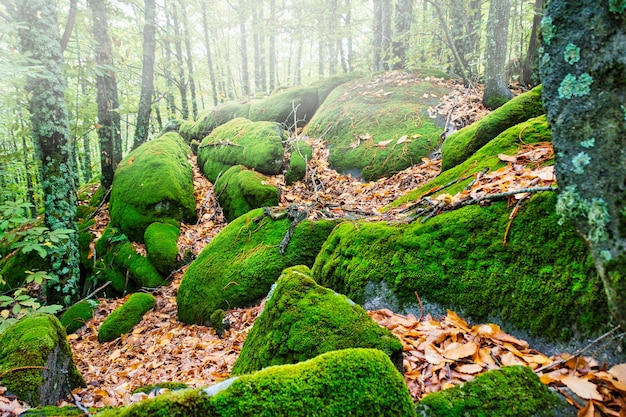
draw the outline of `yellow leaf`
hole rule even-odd
[[[562,378],[561,382],[567,386],[573,392],[580,397],[587,400],[595,400],[602,401],[602,396],[598,392],[595,384],[585,379],[574,376],[567,376]]]
[[[472,375],[483,371],[483,367],[477,364],[463,364],[465,365],[458,366],[456,369],[458,372],[466,374],[472,374]]]
[[[112,352],[109,358],[109,360],[113,361],[120,357],[121,355],[121,349],[117,349],[113,352]]]
[[[449,359],[453,360],[457,360],[465,357],[472,356],[476,353],[478,349],[478,345],[474,342],[470,342],[465,344],[454,342],[449,345],[443,352],[443,357]]]
[[[10,311],[6,309],[5,309],[1,311],[0,312],[0,316],[5,319],[7,319],[10,313]]]
[[[425,358],[426,360],[427,361],[432,364],[437,365],[445,361],[445,360],[439,353],[434,346],[430,345],[427,345],[424,351]]]
[[[466,332],[470,332],[467,322],[462,319],[454,312],[450,310],[447,310],[447,315],[445,320],[446,320],[455,326],[461,329]]]
[[[595,409],[594,405],[592,401],[588,401],[585,407],[578,412],[577,416],[580,417],[594,417],[595,415]]]

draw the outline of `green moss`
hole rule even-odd
[[[284,175],[285,181],[287,185],[290,185],[297,181],[304,179],[307,168],[307,161],[310,161],[312,157],[312,147],[304,142],[298,140],[290,145],[290,149],[291,155],[288,169]]]
[[[153,222],[191,222],[195,220],[195,199],[193,189],[193,175],[191,166],[188,161],[189,149],[177,133],[170,132],[157,139],[145,143],[126,156],[118,166],[113,182],[110,205],[111,224],[117,227],[133,241],[143,242],[145,229]]]
[[[541,95],[542,87],[538,86],[528,92],[519,95],[474,123],[449,136],[444,142],[442,148],[442,172],[460,164],[501,133],[507,129],[531,118],[539,116],[544,113]]]
[[[332,91],[339,86],[355,79],[362,78],[363,74],[358,72],[351,72],[347,73],[343,73],[321,79],[311,84],[311,87],[317,88],[318,94],[318,102],[320,106],[323,103]]]
[[[178,253],[178,239],[180,232],[179,227],[171,224],[161,223],[152,223],[146,230],[144,237],[148,258],[157,270],[162,274],[167,275],[175,269],[177,263]]]
[[[626,12],[626,0],[609,0],[609,8],[611,12],[616,13],[622,13]]]
[[[59,319],[65,329],[67,334],[73,333],[84,325],[89,320],[93,318],[94,307],[87,301],[82,301],[69,307]]]
[[[213,111],[216,127],[224,124],[236,118],[248,118],[250,109],[250,103],[244,103],[230,102],[228,103],[224,103],[216,107]]]
[[[93,195],[89,201],[89,206],[94,207],[98,207],[104,198],[106,191],[103,187],[100,186]]]
[[[200,141],[209,134],[217,125],[214,113],[214,109],[208,109],[198,114],[196,121],[185,121],[181,126],[179,130],[180,135],[184,138],[187,143],[190,143],[194,140]]]
[[[415,415],[411,398],[402,378],[385,354],[375,349],[349,349],[324,354],[305,362],[268,368],[250,375],[242,376],[231,382],[229,386],[211,397],[206,393],[211,387],[204,390],[186,390],[169,393],[124,408],[103,412],[102,416],[138,417],[157,416],[255,417],[284,416],[296,417],[313,416],[338,417],[351,416],[410,417]]]
[[[187,270],[183,278],[177,294],[178,316],[181,322],[204,324],[215,310],[247,306],[266,296],[271,286],[286,267],[297,265],[311,266],[324,241],[337,223],[336,221],[303,221],[297,225],[284,254],[280,253],[279,245],[289,229],[291,219],[285,218],[277,221],[263,215],[263,209],[256,209],[234,220],[211,241]]]
[[[0,334],[0,384],[23,400],[34,406],[42,404],[47,405],[51,399],[43,397],[45,391],[52,391],[67,392],[66,383],[72,389],[85,386],[85,382],[72,361],[72,352],[66,341],[66,334],[61,324],[56,317],[45,314],[33,314],[23,318]],[[55,371],[49,371],[42,368],[55,366]],[[49,363],[51,356],[55,363]]]
[[[171,390],[177,390],[189,388],[187,384],[178,382],[171,382],[165,381],[167,382],[162,382],[154,384],[144,385],[135,389],[131,392],[132,394],[139,393],[149,393],[154,390],[163,389],[163,388]]]
[[[224,215],[227,221],[231,221],[244,214],[256,208],[276,206],[280,201],[279,192],[277,188],[269,184],[266,177],[257,172],[246,169],[243,165],[237,165],[230,168],[219,178],[215,184],[215,191],[218,196],[218,200],[223,210]]]
[[[78,242],[80,254],[80,263],[82,270],[88,274],[93,271],[93,260],[91,256],[91,245],[94,240],[94,234],[88,228],[96,222],[93,220],[89,220],[89,221],[80,223],[77,225],[78,231]]]
[[[398,369],[402,369],[402,344],[389,330],[380,326],[371,319],[363,309],[342,295],[316,284],[311,277],[310,269],[305,266],[297,266],[283,270],[265,305],[263,311],[250,331],[232,371],[234,375],[253,372],[269,366],[295,363],[310,359],[323,353],[336,350],[359,347],[380,349],[390,357]]]
[[[502,244],[511,213],[504,202],[485,207],[470,206],[434,217],[426,222],[390,226],[379,223],[343,223],[336,228],[326,241],[313,267],[314,279],[320,284],[347,295],[359,303],[364,302],[364,289],[367,283],[384,280],[401,300],[414,302],[414,291],[418,292],[421,298],[464,312],[475,320],[484,320],[491,315],[496,315],[505,322],[532,334],[552,338],[568,339],[578,332],[588,334],[598,331],[609,321],[606,298],[593,261],[583,240],[569,224],[559,226],[555,207],[556,193],[544,193],[536,195],[520,209],[510,227],[507,243]]]
[[[39,270],[44,271],[49,271],[49,261],[41,257],[35,250],[28,253],[19,250],[14,256],[0,259],[0,277],[6,282],[3,286],[0,282],[0,292],[3,293],[12,289],[18,288],[25,284],[27,275],[27,271],[35,271]]]
[[[535,417],[560,415],[571,415],[575,410],[569,406],[546,386],[542,384],[537,376],[530,368],[522,366],[509,366],[482,374],[473,380],[458,386],[427,395],[418,404],[416,408],[418,415],[434,417],[479,417],[488,416],[511,417]],[[561,414],[555,412],[560,409]]]
[[[393,202],[389,207],[393,207],[411,201],[418,201],[426,194],[453,181],[460,180],[459,182],[440,191],[440,193],[448,193],[453,195],[462,190],[474,179],[476,173],[486,170],[493,171],[506,164],[498,158],[497,154],[515,154],[521,145],[550,141],[551,135],[545,115],[528,120],[505,130],[485,145],[473,155],[460,164],[443,172],[437,177],[420,187],[411,191],[399,199]]]
[[[75,416],[77,417],[81,417],[85,416],[85,412],[76,406],[65,406],[61,407],[53,406],[46,406],[44,407],[30,408],[20,415],[20,417],[71,417]],[[103,408],[98,408],[90,407],[89,411],[91,415],[95,415],[103,411]]]
[[[443,95],[448,91],[436,84],[428,82],[418,82],[402,84],[394,81],[357,79],[339,86],[332,92],[305,129],[305,134],[312,137],[322,137],[328,142],[330,150],[329,162],[333,168],[341,172],[359,173],[366,180],[372,180],[396,173],[418,162],[437,146],[441,131],[427,115],[426,111],[428,106],[435,105],[438,99],[429,96],[428,94]],[[363,138],[357,147],[357,137]],[[405,139],[398,144],[398,140],[406,135]]]
[[[283,149],[282,142],[287,136],[279,124],[272,122],[255,122],[242,118],[237,118],[217,128],[203,140],[198,150],[198,165],[204,174],[211,182],[215,182],[219,175],[224,173],[232,166],[240,164],[266,175],[275,175],[281,172],[283,156]]]
[[[156,299],[152,295],[145,293],[133,293],[124,304],[109,314],[105,320],[101,325],[98,332],[98,341],[105,342],[111,341],[128,332],[142,320],[144,314],[154,307],[156,303]]]
[[[287,128],[291,129],[295,126],[300,127],[304,126],[312,117],[319,105],[318,100],[318,89],[313,87],[293,87],[286,90],[281,91],[264,99],[253,102],[251,104],[248,118],[253,121],[269,121],[279,123]]]

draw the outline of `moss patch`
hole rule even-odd
[[[303,141],[297,140],[295,142],[291,143],[289,147],[290,155],[289,166],[284,175],[285,181],[287,185],[290,185],[297,181],[304,179],[307,167],[307,161],[310,161],[312,157],[312,147]]]
[[[59,319],[65,329],[67,334],[73,333],[84,325],[89,320],[93,318],[94,307],[88,301],[82,301],[69,307]]]
[[[223,390],[210,397],[207,393],[212,387],[202,390],[186,390],[169,393],[128,407],[104,412],[101,416],[118,416],[122,417],[166,415],[171,417],[186,416],[228,417],[287,416],[293,417],[318,416],[336,417],[353,416],[408,417],[415,416],[413,404],[402,377],[385,354],[377,349],[348,349],[324,354],[308,361],[297,364],[271,367],[250,375],[241,376]]]
[[[301,127],[305,125],[313,116],[319,105],[318,100],[318,92],[317,88],[311,87],[293,87],[274,94],[264,99],[253,102],[251,104],[248,118],[253,121],[268,121],[280,123],[286,128]]]
[[[66,334],[61,324],[56,317],[45,314],[33,314],[23,318],[3,332],[0,337],[0,384],[15,394],[22,400],[34,406],[54,404],[69,393],[68,386],[72,389],[86,386],[85,382],[73,363],[71,350],[66,340]]]
[[[117,227],[133,241],[143,242],[145,229],[153,222],[192,222],[196,218],[192,168],[187,159],[190,150],[177,133],[170,132],[154,140],[145,143],[126,156],[119,165],[116,171],[112,187],[110,206],[111,225]]]
[[[387,354],[398,369],[402,369],[402,344],[389,330],[380,326],[368,316],[364,309],[342,295],[316,284],[311,277],[310,269],[305,266],[297,266],[284,270],[274,287],[261,315],[257,318],[247,337],[239,356],[233,367],[232,374],[236,375],[254,372],[268,366],[295,363],[310,359],[323,353],[336,350],[359,347],[380,349]]]
[[[429,117],[426,112],[428,107],[437,103],[437,97],[423,98],[425,94],[443,95],[448,91],[434,83],[393,78],[377,78],[375,79],[359,79],[340,85],[332,92],[305,129],[305,134],[314,137],[324,137],[328,142],[330,150],[329,162],[333,168],[341,172],[349,172],[362,175],[365,180],[372,180],[396,173],[418,162],[437,146],[441,131]],[[401,142],[397,141],[407,135]]]
[[[442,148],[442,171],[445,171],[463,162],[499,134],[508,128],[534,117],[541,116],[544,112],[541,96],[541,84],[528,92],[514,98],[476,122],[449,136],[444,142]]]
[[[178,247],[177,243],[180,232],[179,227],[175,225],[157,222],[152,224],[145,230],[144,239],[148,258],[157,270],[163,275],[167,275],[175,269],[177,263],[178,251]]]
[[[579,331],[586,334],[596,332],[609,322],[606,297],[585,243],[570,225],[559,226],[555,207],[556,193],[542,193],[536,195],[520,209],[510,228],[507,244],[502,244],[510,213],[504,202],[485,207],[470,206],[434,217],[426,222],[391,226],[380,223],[343,223],[336,228],[325,243],[313,267],[314,277],[318,283],[347,295],[361,304],[363,300],[366,283],[384,280],[401,300],[414,301],[414,290],[424,299],[461,311],[476,320],[484,320],[490,315],[496,315],[506,322],[535,335],[564,339],[572,338]]]
[[[281,172],[283,156],[284,152],[282,142],[287,136],[279,124],[272,122],[255,122],[242,118],[237,118],[217,128],[203,140],[198,150],[198,165],[204,174],[211,182],[215,182],[219,174],[224,173],[232,166],[240,164],[266,175],[275,175]]]
[[[178,390],[188,388],[188,385],[183,383],[177,382],[166,382],[168,381],[154,384],[144,385],[135,389],[131,392],[132,394],[139,393],[149,393],[154,390],[163,389],[163,388],[171,390]]]
[[[142,320],[144,314],[154,307],[156,303],[156,299],[152,295],[145,293],[133,293],[124,304],[109,314],[105,320],[101,325],[98,332],[98,341],[105,342],[111,341],[128,332]]]
[[[337,223],[336,221],[303,221],[296,226],[284,254],[280,253],[279,245],[290,227],[290,219],[273,220],[263,214],[263,209],[256,209],[238,218],[221,231],[205,248],[187,270],[183,278],[177,294],[178,316],[182,322],[204,324],[215,310],[247,306],[266,296],[271,286],[286,267],[297,265],[311,266],[324,241]]]
[[[269,184],[265,176],[257,172],[246,169],[243,165],[237,165],[230,168],[219,178],[215,184],[215,191],[218,196],[218,200],[222,208],[227,221],[231,221],[244,214],[256,208],[275,206],[279,204],[279,192],[277,188]]]
[[[519,366],[509,366],[480,375],[473,380],[458,386],[427,395],[418,404],[416,408],[418,415],[434,417],[473,417],[490,416],[513,417],[549,417],[557,415],[571,415],[576,411],[547,387],[541,383],[538,377],[529,367]]]

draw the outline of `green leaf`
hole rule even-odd
[[[12,310],[13,315],[18,315],[22,309],[21,305],[16,303],[13,307]]]

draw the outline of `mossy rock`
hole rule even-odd
[[[285,269],[273,288],[261,314],[256,320],[232,369],[233,375],[250,373],[272,365],[280,365],[301,362],[330,351],[352,348],[375,348],[386,352],[398,370],[402,371],[402,344],[392,332],[382,327],[367,315],[366,311],[344,296],[316,284],[308,267],[303,265]]]
[[[108,226],[96,243],[96,252],[99,256],[94,269],[94,274],[98,282],[103,283],[111,280],[113,289],[119,294],[123,294],[141,287],[153,288],[164,285],[167,283],[148,257],[138,254],[126,236],[115,228]]]
[[[440,417],[477,417],[488,416],[511,417],[537,417],[576,416],[576,410],[559,397],[540,381],[536,374],[529,367],[521,366],[510,366],[490,371],[478,376],[473,380],[457,386],[427,395],[416,405],[417,416]]]
[[[190,120],[182,123],[179,132],[181,136],[187,143],[191,143],[193,140],[200,141],[209,134],[217,125],[214,113],[214,109],[209,109],[199,113],[195,121]]]
[[[204,139],[198,149],[198,165],[204,174],[211,182],[215,182],[220,174],[224,173],[232,166],[240,164],[266,175],[275,175],[281,173],[284,149],[282,143],[286,138],[286,133],[278,123],[272,122],[255,122],[242,118],[237,118],[220,126]]]
[[[414,80],[401,82],[396,79],[376,78],[374,79],[359,79],[339,85],[320,107],[311,121],[304,129],[305,134],[312,137],[322,137],[327,141],[330,151],[329,160],[331,167],[342,173],[350,173],[361,176],[368,181],[391,175],[403,170],[419,162],[436,148],[442,131],[427,114],[428,107],[436,105],[440,97],[449,91],[440,85],[431,82]]]
[[[318,92],[318,99],[319,105],[323,105],[322,104],[333,90],[340,85],[358,78],[362,78],[363,74],[359,72],[350,72],[348,73],[343,73],[321,79],[311,84],[311,87],[315,87]]]
[[[266,98],[252,102],[250,106],[249,119],[253,121],[266,121],[277,122],[286,128],[293,129],[294,126],[301,127],[311,120],[319,105],[317,88],[311,87],[293,87],[274,94]]]
[[[291,219],[287,218],[276,220],[264,215],[263,209],[256,209],[236,219],[220,232],[204,249],[195,261],[189,266],[183,278],[177,294],[178,318],[185,323],[205,324],[215,310],[249,306],[266,296],[271,286],[285,268],[297,265],[311,266],[324,241],[338,222],[325,220],[315,221],[304,220],[296,226],[284,253],[280,254],[280,244],[290,227]]]
[[[302,140],[297,140],[289,145],[290,157],[288,168],[284,175],[286,185],[290,185],[297,181],[304,179],[307,168],[307,161],[310,161],[312,157],[312,147]]]
[[[156,222],[149,225],[145,232],[144,237],[148,258],[157,270],[164,275],[168,275],[176,268],[178,255],[178,241],[180,230],[178,226],[165,223]]]
[[[135,326],[140,323],[144,315],[156,305],[156,299],[151,294],[143,293],[134,293],[128,298],[124,304],[109,314],[100,327],[98,333],[98,342],[106,342],[114,340],[123,334],[129,332]]]
[[[239,118],[249,118],[250,103],[228,102],[219,105],[213,109],[213,115],[215,119],[216,127],[220,126],[234,119]]]
[[[94,308],[89,302],[85,300],[70,306],[61,316],[59,320],[65,329],[66,333],[69,334],[73,333],[83,326],[84,326],[86,322],[93,318]]]
[[[93,267],[94,263],[91,251],[91,246],[95,238],[95,235],[88,228],[95,224],[95,220],[91,219],[90,220],[84,221],[77,224],[78,234],[78,242],[80,257],[80,264],[81,268],[85,273],[87,275],[93,272]]]
[[[24,317],[0,334],[0,385],[5,387],[19,398],[33,406],[56,404],[68,395],[72,389],[86,386],[85,382],[74,364],[72,352],[66,340],[66,333],[58,319],[52,315],[44,314],[34,314]]]
[[[383,352],[375,349],[349,349],[327,353],[310,360],[293,365],[274,366],[252,374],[230,379],[212,387],[171,392],[127,407],[103,412],[102,416],[134,417],[164,415],[172,417],[241,417],[274,416],[306,417],[313,416],[338,417],[350,416],[407,417],[415,416],[414,406],[403,378]]]
[[[474,123],[449,136],[442,145],[442,171],[445,171],[463,162],[486,144],[508,128],[545,113],[541,96],[541,84],[528,92],[517,96]]]
[[[165,381],[160,383],[144,385],[140,387],[133,389],[131,393],[133,394],[138,393],[149,393],[152,391],[161,389],[176,390],[185,389],[189,387],[186,383],[175,382]]]
[[[60,407],[54,406],[49,406],[30,408],[21,414],[20,417],[85,417],[85,412],[81,408],[72,405],[70,406],[64,406]],[[89,407],[88,409],[91,415],[96,415],[104,409],[102,408]]]
[[[145,143],[127,155],[118,166],[115,173],[110,200],[111,225],[117,227],[133,241],[143,242],[145,231],[149,225],[155,222],[193,222],[196,218],[192,168],[187,158],[190,152],[188,147],[177,133],[170,132],[154,140]]]
[[[46,271],[50,269],[49,261],[39,255],[36,250],[26,253],[20,250],[13,256],[0,258],[0,275],[5,282],[3,286],[0,282],[0,293],[4,293],[13,289],[23,286],[26,281],[27,271]]]
[[[555,212],[556,193],[546,192],[537,194],[522,205],[510,226],[507,243],[503,243],[511,210],[503,201],[484,207],[474,205],[438,215],[424,223],[416,222],[406,225],[388,225],[383,223],[349,222],[340,224],[327,239],[312,269],[316,281],[361,303],[365,302],[365,289],[368,283],[384,281],[401,302],[413,301],[415,291],[425,300],[459,311],[475,320],[483,320],[495,315],[504,322],[537,336],[567,340],[578,334],[597,332],[610,322],[603,286],[584,241],[569,224],[559,225],[559,218]]]
[[[242,165],[237,165],[230,168],[219,178],[215,184],[215,191],[218,197],[218,201],[223,210],[224,215],[227,221],[231,221],[244,214],[256,208],[276,206],[280,203],[279,191],[277,188],[269,184],[266,177],[258,172],[249,170]]]
[[[460,164],[443,172],[435,178],[420,187],[411,191],[388,206],[392,207],[412,201],[419,201],[425,194],[429,194],[441,187],[442,190],[430,195],[434,196],[441,193],[454,195],[464,189],[474,179],[476,173],[484,171],[494,171],[506,165],[498,156],[500,154],[515,155],[520,147],[526,144],[532,144],[551,141],[551,133],[545,115],[541,115],[518,124],[505,130],[484,146],[473,155]],[[458,180],[455,184],[444,188],[443,187]],[[549,164],[554,163],[549,160]]]

